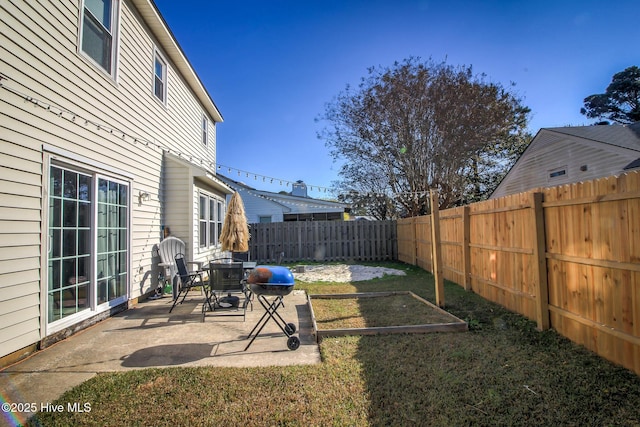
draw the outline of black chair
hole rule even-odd
[[[175,257],[175,264],[178,271],[178,276],[180,280],[178,293],[169,312],[171,312],[176,305],[184,301],[190,289],[196,287],[200,287],[204,288],[206,301],[209,299],[206,287],[203,279],[202,272],[198,271],[189,272],[187,268],[187,263],[183,253],[178,253]],[[182,294],[182,299],[179,298]]]
[[[242,261],[229,258],[215,260],[209,264],[209,284],[207,296],[207,300],[203,306],[203,322],[205,317],[207,309],[212,312],[218,312],[219,315],[230,316],[243,316],[243,321],[246,316],[246,310],[251,302],[251,293],[246,283],[244,265]],[[228,313],[231,311],[236,313]]]

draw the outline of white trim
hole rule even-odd
[[[206,114],[203,111],[202,115],[201,124],[201,137],[202,141],[201,142],[203,146],[208,148],[209,146],[209,120]]]
[[[156,46],[154,46],[154,51],[152,69],[152,83],[151,88],[153,97],[165,107],[168,105],[168,86],[169,74],[168,69],[169,63]],[[159,60],[163,66],[163,93],[162,95],[163,99],[159,99],[156,94],[155,88],[156,80],[156,60]]]
[[[217,190],[226,194],[233,194],[234,190],[215,174],[209,170],[195,164],[182,157],[166,151],[162,154],[168,159],[188,169],[190,174],[190,179],[197,177],[202,180],[208,181],[209,184]],[[193,180],[190,184],[194,184]]]
[[[79,0],[78,32],[77,53],[102,72],[108,76],[116,83],[118,75],[119,53],[119,30],[121,22],[121,0],[111,0],[111,19],[112,23],[111,34],[111,57],[110,70],[107,70],[86,52],[82,49],[84,26],[84,12],[86,0]]]
[[[133,212],[133,177],[129,174],[123,172],[119,173],[115,168],[105,167],[105,165],[53,147],[43,145],[43,161],[44,171],[42,175],[42,196],[43,204],[41,226],[41,257],[40,272],[41,276],[40,285],[40,339],[44,338],[107,311],[111,308],[127,302],[131,295],[133,283],[132,254],[132,235],[131,224]],[[127,246],[127,280],[125,294],[115,299],[100,304],[97,300],[97,278],[92,278],[91,298],[88,302],[88,308],[53,322],[48,321],[49,302],[48,298],[49,290],[48,252],[49,244],[49,199],[50,169],[52,165],[64,168],[76,169],[82,173],[91,174],[94,180],[94,187],[97,183],[97,179],[102,179],[118,182],[128,187]],[[92,231],[91,241],[92,273],[96,271],[97,253],[97,243],[95,233],[97,229],[97,206],[96,199],[92,199],[93,206],[91,227]],[[70,157],[62,155],[66,152]]]
[[[99,169],[99,173],[108,174],[120,179],[125,178],[130,180],[134,180],[135,176],[129,172],[111,166],[85,157],[69,151],[53,146],[47,144],[43,144],[41,149],[52,157],[50,159],[59,160],[68,164],[83,168]]]
[[[197,225],[197,244],[198,254],[220,246],[219,235],[219,227],[224,221],[226,210],[226,199],[199,187],[196,187],[197,191],[198,204]],[[200,217],[200,198],[205,197],[205,206],[206,210],[205,215],[206,230],[208,238],[207,240],[210,245],[200,246],[200,222],[202,221]],[[214,200],[216,209],[214,213],[215,233],[214,239],[215,243],[211,243],[210,228],[210,214],[211,200]],[[220,204],[220,218],[218,214],[218,207]]]

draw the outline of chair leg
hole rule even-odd
[[[169,313],[171,313],[174,307],[178,304],[182,304],[185,298],[189,288],[187,287],[180,287],[171,307]],[[180,296],[184,293],[184,294],[180,300]]]
[[[177,299],[174,299],[173,303],[169,311],[169,313],[171,313],[174,307],[178,304],[178,301],[180,294],[179,292],[176,298]]]
[[[181,301],[180,300],[181,305],[184,301],[188,293],[191,288],[192,287],[188,286],[183,289],[184,290],[184,294]],[[182,293],[182,290],[181,291]]]

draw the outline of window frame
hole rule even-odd
[[[51,153],[47,159],[47,180],[48,206],[44,215],[43,234],[47,240],[42,267],[46,278],[43,282],[44,294],[42,324],[47,336],[126,301],[131,293],[131,241],[130,230],[132,206],[131,199],[132,182],[126,177],[111,173],[91,163],[80,164],[71,157],[61,158]],[[77,185],[78,192],[66,195],[53,186],[54,176],[64,177],[66,183],[66,176],[77,176],[79,184],[84,176],[87,185]],[[77,209],[78,215],[63,217],[66,202],[86,205],[85,209]],[[110,258],[110,276],[101,276],[99,266],[100,258]],[[100,190],[101,181],[118,191],[110,192],[108,200],[100,197],[105,193]],[[55,268],[55,263],[63,267],[66,260],[78,266],[66,271],[62,267]],[[99,218],[101,212],[111,212],[111,216],[105,225]],[[73,234],[69,234],[71,245],[65,245],[67,232],[74,232],[77,236],[75,247]],[[62,306],[65,301],[73,303],[75,298],[75,304]],[[106,231],[108,240],[100,239]],[[100,209],[100,205],[114,208]],[[100,253],[100,247],[109,249]],[[80,232],[87,238],[80,239]],[[105,294],[100,291],[108,288]],[[79,260],[83,260],[82,269]]]
[[[152,91],[155,98],[164,105],[167,106],[168,80],[168,63],[165,59],[163,55],[156,49],[154,49],[154,53],[152,86]],[[156,64],[159,63],[162,67],[162,75],[160,79],[162,86],[162,96],[161,99],[158,95],[157,87],[156,85],[158,81],[158,76],[156,72]]]
[[[209,121],[205,113],[202,115],[201,134],[202,132],[201,138],[203,146],[206,147],[208,146],[208,123]]]
[[[201,250],[219,246],[219,237],[221,232],[225,209],[225,202],[219,197],[203,191],[200,191],[198,195],[198,246]]]
[[[110,3],[109,19],[110,27],[106,28],[103,24],[86,5],[87,0],[81,0],[79,11],[79,29],[77,50],[79,54],[115,80],[118,60],[118,50],[120,10],[121,0],[103,0]],[[85,25],[85,18],[90,23],[100,30],[104,30],[110,43],[108,51],[108,65],[102,63],[93,56],[92,53],[85,50],[85,36],[87,32]],[[107,50],[103,47],[103,54],[107,54]]]

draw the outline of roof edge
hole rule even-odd
[[[196,96],[215,122],[223,122],[223,118],[220,112],[212,98],[191,64],[183,50],[161,14],[158,8],[153,0],[131,0],[131,2],[136,8],[168,56],[172,61],[194,92]]]

